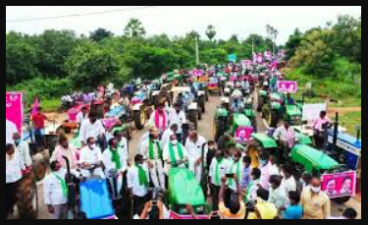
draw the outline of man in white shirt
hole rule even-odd
[[[25,165],[25,167],[30,168],[30,167],[32,164],[32,160],[30,154],[29,144],[27,142],[23,141],[22,140],[20,134],[17,132],[13,134],[13,139],[17,150],[19,154],[22,158],[22,160]]]
[[[147,165],[148,165],[152,181],[155,187],[164,190],[166,189],[165,179],[163,167],[163,151],[162,146],[159,141],[159,132],[156,128],[150,135],[149,139],[142,143],[143,146],[142,151],[143,149],[142,154],[147,159]]]
[[[87,146],[86,146],[81,150],[80,157],[80,163],[82,168],[82,172],[83,176],[87,178],[91,177],[91,175],[98,177],[101,179],[105,179],[106,178],[102,169],[102,154],[100,148],[96,146],[95,138],[91,137],[87,139]],[[94,167],[96,168],[91,170],[91,168],[95,168]]]
[[[288,122],[284,121],[283,124],[276,129],[273,135],[273,137],[279,144],[282,148],[283,151],[281,155],[283,156],[283,160],[286,160],[289,156],[290,150],[292,149],[296,142],[296,137],[295,130],[291,127],[290,126]]]
[[[140,154],[142,154],[143,145],[142,142],[143,143],[147,140],[148,140],[150,134],[155,128],[155,126],[151,125],[148,126],[148,131],[143,134],[138,143],[141,143],[139,144],[137,146],[137,152]]]
[[[13,138],[13,134],[18,132],[18,130],[15,124],[12,122],[6,119],[6,144],[14,144]]]
[[[77,121],[80,126],[81,126],[82,123],[86,120],[88,120],[88,109],[85,105],[83,108],[82,106],[81,113],[80,111],[77,115]]]
[[[133,215],[138,214],[139,210],[140,207],[145,204],[148,200],[148,189],[150,180],[147,166],[144,162],[144,156],[139,154],[135,156],[135,165],[130,168],[129,168],[127,177],[128,183],[128,187],[130,191],[131,195],[130,198],[133,199]]]
[[[16,203],[16,196],[19,183],[19,182],[22,178],[22,172],[25,168],[19,153],[16,152],[13,144],[7,144],[6,147],[6,202],[6,218],[8,218],[13,212],[14,207]]]
[[[165,130],[169,127],[169,118],[167,113],[166,113],[164,105],[160,104],[156,110],[151,114],[149,123],[157,128],[160,132],[160,136],[162,135]]]
[[[242,157],[242,152],[238,150],[234,152],[233,157],[233,162],[228,172],[230,174],[235,174],[237,178],[239,183],[240,183],[243,176],[244,164],[243,166]],[[236,180],[235,182],[232,178],[228,180],[228,187],[234,192],[238,191],[237,190]]]
[[[165,146],[163,154],[163,158],[165,162],[165,168],[164,170],[166,175],[168,175],[171,168],[176,167],[183,168],[187,167],[188,159],[188,155],[187,151],[182,144],[178,142],[175,134],[172,134],[170,138],[170,143]]]
[[[186,149],[188,153],[189,163],[189,169],[194,173],[196,178],[198,182],[200,182],[202,177],[202,163],[206,164],[206,158],[208,150],[207,142],[205,138],[201,136],[200,137],[196,131],[191,131],[189,136],[186,142],[185,149]],[[202,152],[204,155],[204,157],[202,157]]]
[[[123,185],[123,179],[124,175],[127,170],[127,160],[122,148],[119,148],[118,143],[118,139],[112,138],[109,142],[109,148],[105,150],[102,156],[103,163],[105,168],[105,174],[109,181],[112,192],[113,199],[116,200],[121,199],[122,196],[120,195]]]
[[[218,200],[220,188],[221,186],[221,180],[226,174],[226,167],[225,160],[223,155],[223,151],[219,150],[216,151],[216,156],[212,161],[211,166],[210,164],[209,176],[213,206],[213,211],[218,211],[219,200]]]
[[[265,152],[261,152],[260,157],[260,163],[259,168],[261,172],[261,181],[260,181],[263,188],[267,190],[269,189],[269,180],[270,176],[275,175],[276,175],[277,171],[274,170],[274,168],[269,160],[269,156],[270,157],[268,153],[264,151]]]
[[[161,145],[164,149],[166,146],[170,141],[170,139],[171,135],[175,134],[175,136],[178,129],[178,125],[176,124],[171,124],[170,127],[170,129],[167,129],[163,134],[161,140]],[[178,140],[180,143],[179,139]]]
[[[50,219],[57,220],[62,219],[66,219],[67,217],[68,205],[67,207],[68,197],[68,188],[65,179],[66,174],[66,170],[62,168],[60,163],[57,161],[55,161],[50,164],[51,172],[49,175],[47,175],[44,181],[44,198],[48,211],[50,215]]]
[[[117,130],[113,130],[114,139],[115,137],[118,141],[118,145],[119,151],[121,151],[124,156],[124,157],[126,160],[127,167],[128,166],[130,166],[129,159],[129,146],[127,138],[126,138],[122,129],[115,129]]]
[[[105,128],[103,126],[102,122],[99,120],[97,120],[97,116],[95,112],[90,112],[89,116],[89,120],[86,120],[82,123],[80,132],[82,144],[82,146],[85,146],[88,138],[92,137],[96,140],[98,141],[99,146],[103,146],[103,140],[105,132]]]
[[[268,202],[273,203],[279,211],[280,214],[284,208],[285,209],[289,203],[288,196],[285,191],[283,187],[281,185],[281,181],[278,175],[271,175],[269,180],[270,184],[269,193],[269,197]]]
[[[174,108],[170,110],[169,116],[170,126],[174,124],[177,124],[178,128],[176,132],[177,137],[179,142],[183,143],[182,136],[183,132],[182,127],[187,121],[186,120],[186,115],[184,111],[182,109],[181,111],[181,106],[179,103],[175,103],[174,106]]]
[[[293,175],[293,169],[291,165],[287,164],[282,167],[282,169],[281,176],[283,177],[282,182],[281,184],[284,189],[286,193],[289,193],[291,191],[297,191],[297,187],[295,179]]]

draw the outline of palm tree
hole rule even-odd
[[[141,21],[137,20],[139,19],[131,18],[124,30],[125,36],[130,37],[140,37],[145,35],[147,33],[142,25]]]
[[[206,34],[210,41],[214,40],[213,39],[216,35],[216,31],[214,26],[213,25],[209,25],[207,28]]]

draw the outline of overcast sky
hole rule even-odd
[[[251,33],[266,35],[265,24],[270,24],[279,31],[278,43],[283,44],[297,27],[302,31],[318,26],[323,26],[329,21],[336,21],[337,16],[343,14],[348,14],[358,18],[361,16],[361,7],[335,6],[301,7],[282,6],[274,7],[258,6],[188,6],[184,7],[174,6],[158,6],[150,8],[139,9],[135,6],[50,6],[6,6],[6,32],[12,30],[29,34],[38,34],[47,29],[69,29],[73,30],[78,34],[86,34],[100,27],[110,30],[116,34],[121,35],[125,26],[129,19],[133,17],[141,20],[149,36],[156,34],[166,33],[171,37],[176,35],[180,36],[194,30],[204,36],[207,26],[210,24],[214,25],[217,31],[217,35],[214,39],[228,39],[232,34],[237,34],[241,40],[246,38]],[[51,19],[35,21],[29,20],[25,22],[9,22],[16,20],[63,16],[74,14],[82,14],[120,9],[133,9],[137,9],[130,11],[117,11],[104,14],[98,14],[76,17],[66,17],[59,19]]]

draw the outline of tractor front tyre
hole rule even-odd
[[[135,111],[134,114],[134,120],[136,127],[138,130],[142,130],[144,127],[146,119],[146,113],[144,109],[144,107],[140,107],[142,108],[138,111]]]
[[[28,174],[30,175],[27,175],[20,181],[17,194],[17,207],[20,219],[29,219],[27,220],[37,219],[38,215],[38,193],[36,181],[33,174]]]

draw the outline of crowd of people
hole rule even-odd
[[[151,199],[153,187],[164,193],[168,190],[168,180],[169,170],[173,168],[185,168],[192,172],[199,184],[205,182],[204,192],[210,201],[212,216],[217,215],[221,219],[331,219],[331,203],[327,194],[322,191],[320,178],[305,172],[300,179],[294,176],[294,167],[285,161],[289,156],[289,151],[294,144],[295,136],[287,121],[277,128],[272,137],[285,149],[280,161],[265,151],[259,153],[259,166],[253,166],[251,157],[248,153],[248,146],[241,148],[231,143],[237,142],[226,132],[218,141],[208,140],[192,127],[187,138],[183,134],[183,126],[188,120],[181,104],[177,103],[170,108],[160,105],[156,106],[149,119],[148,130],[141,138],[134,160],[130,162],[128,139],[122,129],[106,130],[96,111],[89,111],[85,106],[77,117],[82,147],[79,151],[69,144],[68,138],[61,136],[58,144],[51,157],[50,172],[44,180],[44,199],[51,219],[67,219],[68,207],[68,187],[65,179],[68,167],[71,173],[81,181],[94,177],[108,182],[112,200],[121,199],[129,199],[133,203],[131,208],[125,209],[134,219],[170,219],[170,208],[166,205],[163,195],[156,202]],[[18,132],[13,132],[12,139],[7,137],[6,154],[6,217],[12,214],[15,203],[17,186],[26,170],[31,166],[28,144],[22,141]],[[40,146],[44,144],[44,136],[45,121],[49,119],[40,112],[32,117],[35,130],[36,141]],[[323,111],[320,117],[314,124],[315,138],[318,144],[323,145],[321,133],[325,130],[323,124],[330,122]],[[358,215],[354,209],[348,208],[340,218],[353,219]],[[189,214],[197,218],[195,211],[189,203],[186,207]],[[91,96],[86,95],[84,100],[89,102]],[[274,83],[271,78],[270,83],[273,88]],[[276,162],[284,162],[278,166]]]

